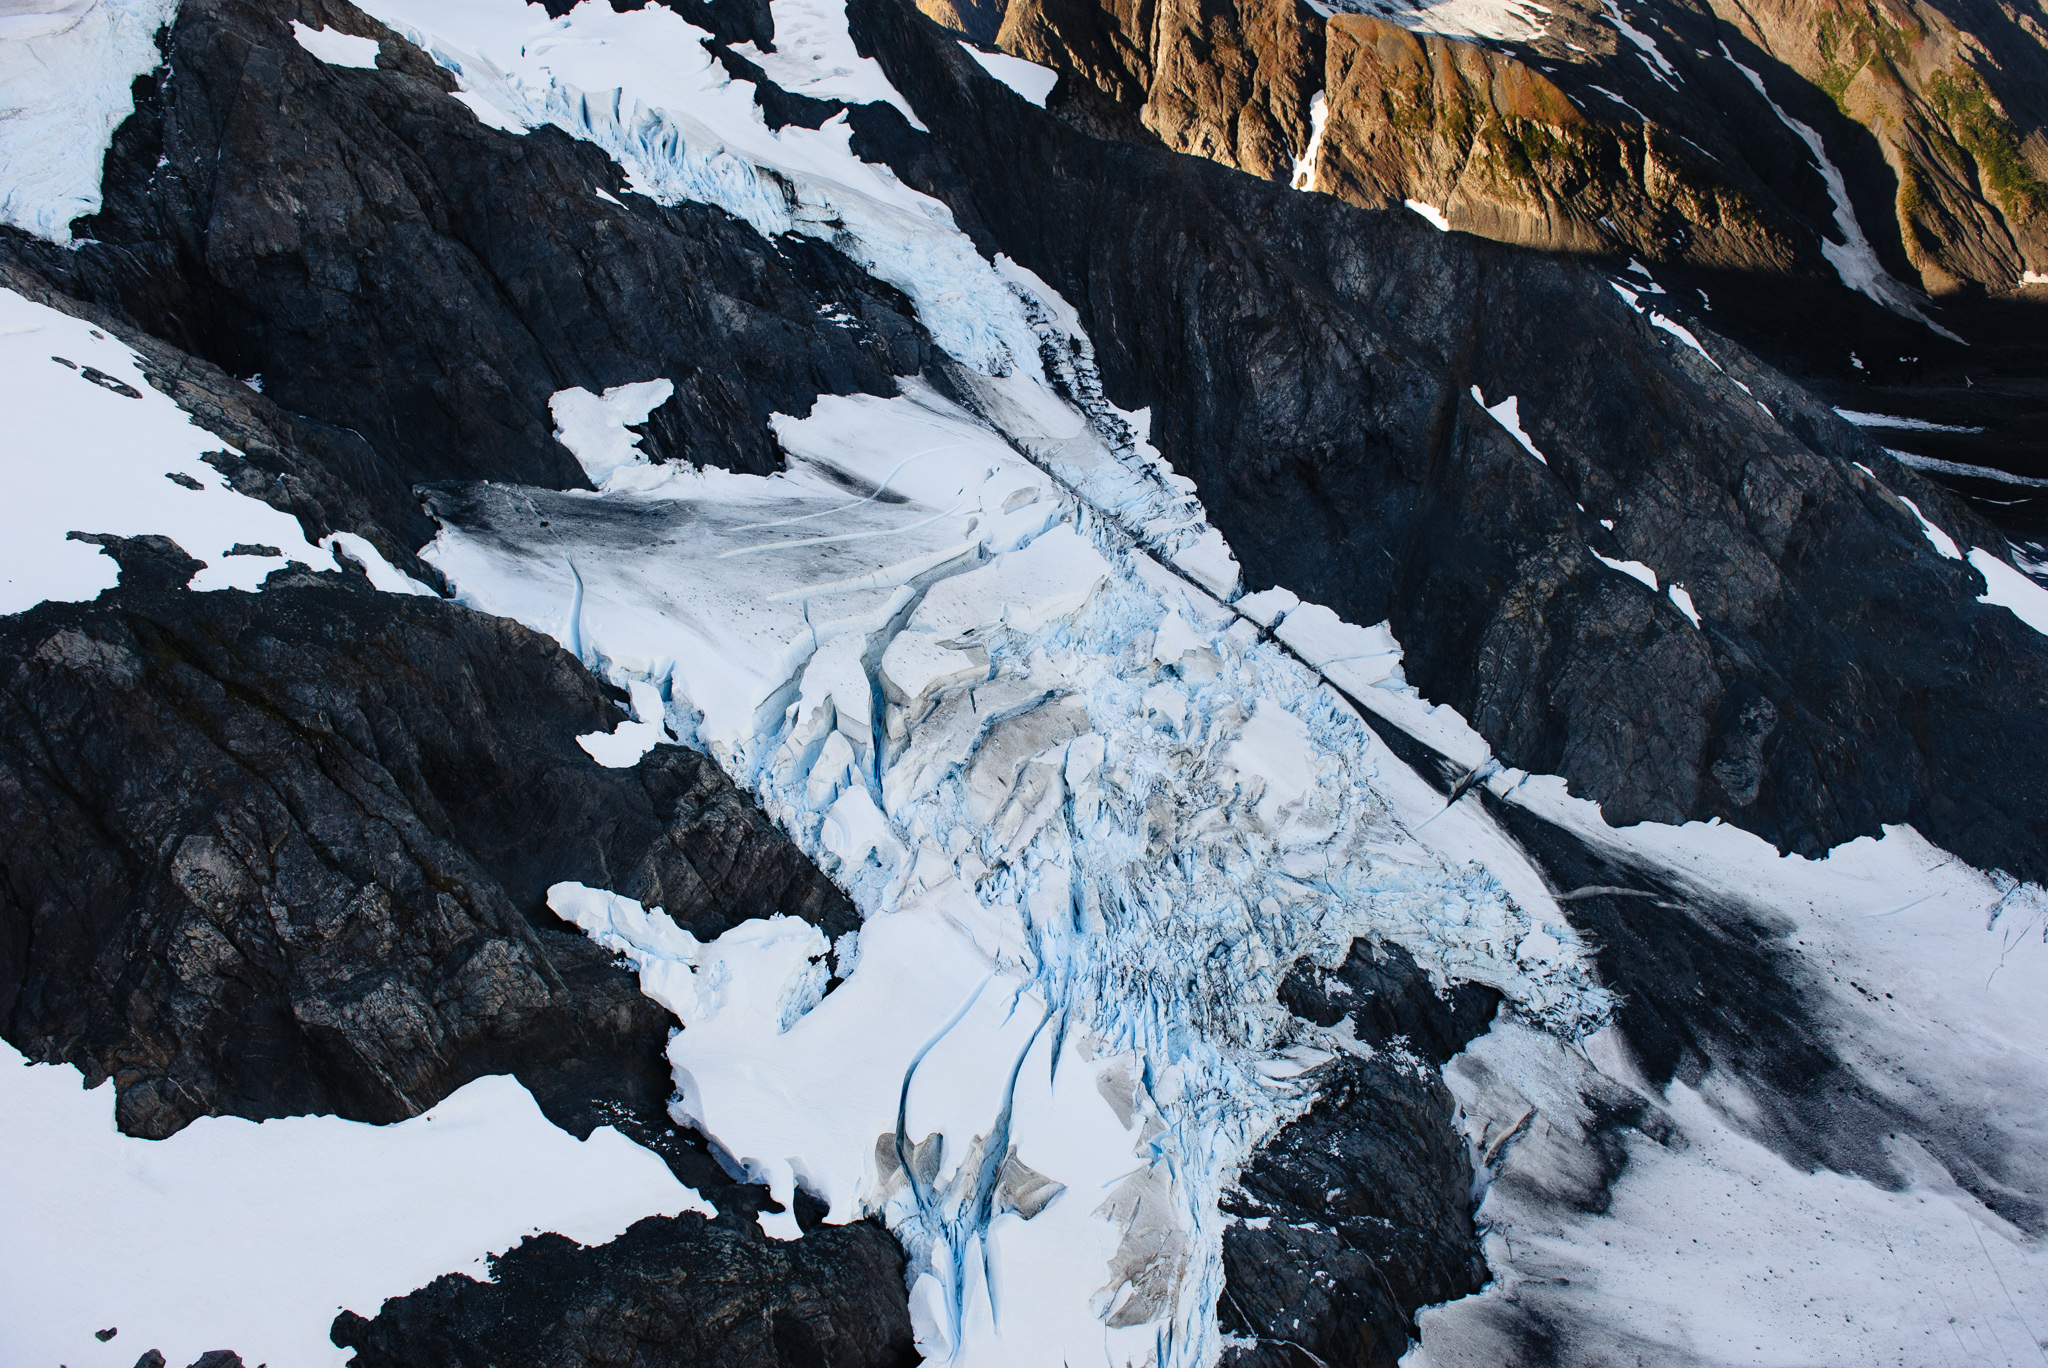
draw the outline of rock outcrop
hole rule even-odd
[[[574,878],[647,899],[707,938],[746,918],[787,911],[841,933],[857,923],[849,903],[702,755],[664,746],[631,771],[599,768],[573,738],[615,726],[622,712],[575,660],[524,628],[437,600],[379,595],[332,574],[250,595],[122,588],[89,605],[49,604],[0,624],[0,792],[5,794],[0,1020],[23,1051],[116,1079],[123,1130],[160,1138],[200,1115],[278,1116],[318,1110],[378,1122],[417,1114],[478,1073],[516,1071],[541,1096],[666,1098],[666,1015],[543,904],[548,884]],[[120,548],[124,582],[176,549]]]

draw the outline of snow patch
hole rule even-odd
[[[1456,39],[1531,42],[1545,35],[1545,21],[1554,11],[1535,0],[1310,0],[1311,7],[1326,18],[1342,13],[1371,14],[1411,31]]]
[[[1886,453],[1909,468],[1935,473],[1979,479],[2032,488],[2048,488],[2048,480],[2017,475],[1994,468],[1922,456],[1886,447]]]
[[[1472,398],[1526,450],[1536,459],[1547,466],[1547,461],[1521,426],[1518,414],[1518,396],[1511,395],[1496,405],[1486,406],[1480,387],[1474,384],[1471,388]]]
[[[1441,232],[1450,232],[1450,225],[1442,212],[1435,207],[1416,199],[1407,199],[1403,201],[1407,208],[1424,218]]]
[[[1692,624],[1696,628],[1701,627],[1701,618],[1688,591],[1680,583],[1671,583],[1666,590],[1671,601]]]
[[[651,464],[639,446],[640,436],[629,429],[646,423],[653,411],[673,397],[673,383],[665,378],[611,387],[600,396],[578,387],[558,391],[550,398],[550,411],[556,423],[554,435],[573,454],[593,484],[604,490],[622,478],[629,483]]]
[[[632,720],[620,723],[611,733],[598,732],[577,736],[577,743],[602,766],[609,768],[629,768],[637,764],[654,746],[670,739],[667,729],[665,704],[657,687],[647,680],[633,679],[628,683]]]
[[[118,582],[117,564],[96,545],[67,538],[69,532],[113,536],[165,535],[204,565],[189,583],[192,590],[258,589],[267,575],[294,560],[311,567],[332,565],[332,554],[307,542],[295,518],[234,490],[202,457],[234,447],[196,425],[171,399],[151,386],[130,348],[79,320],[0,288],[0,412],[7,413],[11,485],[0,507],[0,613],[18,613],[44,601],[86,601]],[[276,554],[227,554],[237,544],[274,548]]]
[[[1986,592],[1978,598],[1977,602],[2005,607],[2023,622],[2038,632],[2048,635],[2048,590],[1998,557],[1981,548],[1972,548],[1967,561],[1982,574],[1987,584]]]
[[[1609,568],[1637,580],[1642,583],[1654,593],[1658,591],[1659,586],[1657,574],[1642,562],[1631,560],[1617,560],[1605,556],[1589,547],[1596,559]]]
[[[355,36],[324,26],[316,30],[297,20],[292,20],[293,33],[301,47],[326,64],[340,67],[376,70],[380,45],[377,39]]]
[[[1720,50],[1725,59],[1738,68],[1779,119],[1807,145],[1824,180],[1834,207],[1835,224],[1843,240],[1838,244],[1820,236],[1820,248],[1846,286],[1861,293],[1895,313],[1922,323],[1938,334],[1960,344],[1963,339],[1929,319],[1920,307],[1916,293],[1886,272],[1860,226],[1841,171],[1828,156],[1820,132],[1787,114],[1769,95],[1759,72],[1735,60],[1723,41]]]
[[[322,539],[319,546],[330,553],[336,564],[346,568],[346,562],[351,562],[360,567],[377,590],[404,595],[438,597],[437,590],[395,568],[374,545],[354,532],[336,532]]]
[[[1311,131],[1309,140],[1301,155],[1294,161],[1290,181],[1292,188],[1307,191],[1316,190],[1316,165],[1327,123],[1329,111],[1326,92],[1319,90],[1310,99],[1310,113]]]
[[[1678,74],[1662,53],[1653,37],[1629,24],[1613,0],[1602,0],[1603,7],[1619,32],[1639,49],[1645,65],[1654,77],[1673,89],[1677,87]]]
[[[986,52],[962,40],[960,45],[987,73],[1035,106],[1043,109],[1060,76],[1057,72],[1040,64],[1000,52]]]
[[[1980,426],[1945,425],[1921,419],[1842,409],[1838,407],[1833,412],[1854,426],[1897,430],[1975,434],[1986,430]]]
[[[838,100],[849,104],[882,103],[896,107],[917,131],[930,132],[904,97],[894,88],[875,59],[859,55],[848,29],[843,0],[770,0],[775,51],[764,52],[751,42],[735,45],[733,50],[761,68],[771,80],[788,92],[823,100]]]
[[[1949,535],[1925,517],[1914,501],[1898,494],[1900,501],[1915,517],[1928,541],[1941,556],[1947,559],[1962,559],[1962,555],[1957,545]]]
[[[205,1116],[161,1142],[128,1137],[115,1129],[113,1081],[88,1090],[70,1065],[30,1065],[12,1046],[0,1041],[0,1152],[12,1157],[0,1174],[0,1319],[10,1362],[126,1368],[151,1347],[179,1365],[225,1343],[249,1361],[341,1368],[351,1355],[327,1338],[340,1307],[374,1315],[379,1305],[453,1270],[488,1279],[485,1256],[504,1251],[535,1231],[551,1229],[586,1245],[607,1242],[646,1216],[717,1212],[652,1153],[603,1126],[583,1142],[549,1123],[526,1090],[511,1076],[478,1078],[420,1116],[384,1127],[313,1115],[253,1122]],[[119,1339],[101,1344],[93,1331],[118,1326]]]

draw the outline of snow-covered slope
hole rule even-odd
[[[124,1368],[154,1348],[181,1365],[229,1341],[253,1361],[341,1365],[348,1357],[326,1334],[339,1305],[374,1304],[454,1269],[485,1274],[485,1259],[543,1227],[601,1243],[649,1214],[713,1210],[653,1155],[607,1127],[581,1142],[549,1123],[512,1077],[480,1078],[423,1115],[387,1128],[313,1115],[265,1121],[209,1117],[164,1142],[125,1137],[113,1127],[113,1082],[86,1091],[74,1067],[31,1064],[9,1045],[0,1047],[0,1249],[1,1347],[10,1363],[57,1363]]]

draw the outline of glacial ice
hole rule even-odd
[[[160,62],[154,36],[176,13],[174,0],[31,0],[0,13],[0,89],[5,91],[5,107],[0,109],[0,221],[60,244],[70,244],[72,220],[99,210],[102,166],[115,129],[133,110],[133,80],[154,70]]]
[[[153,1347],[179,1365],[230,1343],[249,1361],[340,1368],[351,1355],[326,1336],[339,1307],[366,1312],[451,1270],[488,1278],[484,1258],[543,1228],[585,1243],[602,1243],[648,1215],[716,1211],[653,1154],[605,1126],[583,1141],[549,1123],[526,1090],[511,1076],[481,1077],[413,1119],[381,1127],[321,1115],[254,1121],[204,1116],[165,1141],[139,1140],[116,1131],[112,1080],[88,1091],[72,1065],[30,1065],[11,1045],[0,1046],[0,1237],[0,1356],[11,1363],[126,1368]],[[119,1338],[101,1343],[92,1332],[118,1326]]]
[[[1805,862],[1725,826],[1611,828],[1557,779],[1504,768],[1464,719],[1406,684],[1398,640],[1279,588],[1238,598],[1240,571],[1193,490],[1146,442],[1151,418],[1108,403],[1074,309],[1014,261],[984,262],[941,207],[851,155],[845,120],[775,133],[700,46],[704,34],[660,6],[620,15],[591,2],[556,20],[507,0],[376,0],[371,7],[457,75],[464,103],[501,128],[556,126],[608,150],[640,194],[723,206],[761,230],[824,236],[908,294],[941,346],[972,368],[957,405],[912,379],[898,398],[831,397],[771,423],[789,468],[770,478],[647,463],[625,428],[648,410],[585,394],[556,419],[598,492],[481,487],[448,510],[430,556],[470,602],[549,631],[633,697],[632,721],[580,739],[598,763],[633,763],[663,737],[705,748],[852,894],[866,921],[835,947],[804,922],[768,915],[703,944],[655,910],[602,890],[558,884],[550,904],[638,966],[644,985],[686,1024],[671,1043],[679,1115],[709,1133],[786,1206],[762,1224],[780,1239],[802,1235],[787,1205],[801,1185],[838,1221],[877,1213],[910,1251],[914,1321],[924,1353],[965,1362],[1204,1364],[1215,1352],[1222,1191],[1260,1138],[1308,1103],[1316,1061],[1362,1045],[1296,1021],[1272,1001],[1279,978],[1301,958],[1334,963],[1358,934],[1403,944],[1438,978],[1499,986],[1516,1010],[1474,1047],[1522,1094],[1562,1109],[1574,1038],[1624,1082],[1627,1052],[1602,1025],[1610,1003],[1543,877],[1476,800],[1449,804],[1360,721],[1361,707],[1431,745],[1488,790],[1625,857],[1743,896],[1908,985],[1919,1039],[1952,1065],[1958,1086],[2039,1096],[2040,893],[1961,867],[1904,830]],[[1454,1363],[1459,1328],[1563,1248],[1616,1296],[1578,1308],[1588,1320],[1637,1303],[1659,1343],[1726,1329],[1683,1280],[1693,1260],[1660,1245],[1665,1213],[1731,1174],[1729,1248],[1746,1227],[1790,1240],[1834,1175],[1774,1175],[1731,1127],[1728,1091],[1696,1110],[1682,1084],[1664,1097],[1695,1149],[1641,1154],[1609,1215],[1558,1235],[1488,1189],[1492,1290],[1428,1314],[1418,1362]],[[778,67],[809,93],[897,102],[851,49],[838,4],[778,0]],[[1454,20],[1540,32],[1539,6],[1508,3],[1407,9],[1415,29]],[[1754,1280],[1727,1283],[1785,1344],[1812,1344],[1792,1297],[1754,1297]],[[65,355],[158,400],[137,374],[69,342]],[[381,588],[410,584],[394,568],[336,536]],[[1928,1251],[1888,1256],[1924,1271],[1960,1247],[1922,1230]],[[1871,1015],[1857,1040],[1874,1058],[1899,1029]],[[2024,1250],[2001,1266],[2025,1297],[2039,1266]],[[1980,1211],[1930,1173],[1922,1187],[1981,1222]],[[1706,1266],[1712,1278],[1754,1256],[1750,1246]],[[118,471],[118,488],[148,491],[150,475]],[[236,525],[235,539],[302,545]],[[1996,985],[1959,1003],[1954,984]]]
[[[603,0],[587,0],[558,19],[515,0],[374,0],[364,7],[455,74],[473,109],[486,103],[503,121],[531,127],[551,124],[606,151],[624,168],[634,189],[666,205],[691,200],[724,208],[770,237],[791,231],[828,240],[877,277],[905,291],[937,342],[965,365],[998,377],[1035,360],[1039,344],[1017,299],[957,228],[946,206],[905,186],[885,167],[863,162],[850,151],[851,128],[841,115],[816,128],[768,129],[747,82],[731,80],[702,44],[711,35],[662,5],[617,13]],[[775,0],[775,14],[791,16],[788,33],[778,26],[777,53],[749,56],[800,83],[791,87],[821,98],[883,102],[910,109],[872,60],[855,54],[840,5],[832,0]]]
[[[771,1030],[766,1006],[674,1039],[680,1109],[786,1201],[800,1183],[842,1220],[879,1212],[911,1250],[926,1352],[1016,1363],[1101,1355],[1107,1331],[1115,1361],[1201,1362],[1213,1347],[1221,1186],[1302,1094],[1269,1066],[1302,1035],[1273,997],[1288,966],[1306,955],[1333,964],[1358,934],[1398,941],[1443,977],[1495,983],[1534,1017],[1583,1031],[1606,1007],[1574,941],[1534,958],[1530,912],[1485,868],[1417,841],[1378,789],[1392,755],[1291,656],[961,409],[912,381],[899,399],[821,398],[807,418],[774,420],[790,468],[769,479],[668,467],[667,483],[594,495],[486,487],[427,552],[469,603],[548,628],[571,590],[563,557],[580,567],[584,648],[601,668],[640,679],[854,897],[865,915],[856,968],[831,995]],[[1335,670],[1389,666],[1392,638],[1304,608],[1288,638]],[[584,921],[663,974],[709,972],[646,925],[652,914],[614,899]],[[749,1002],[777,1002],[797,964],[739,960],[729,981]],[[1122,1116],[1102,1092],[1111,1076],[1136,1080]],[[612,551],[613,526],[631,530],[635,553]]]

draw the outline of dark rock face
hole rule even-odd
[[[1976,572],[1932,553],[1913,516],[1886,487],[1903,490],[1966,543],[2003,548],[1998,533],[1725,339],[1712,342],[1728,376],[1650,328],[1593,271],[1431,229],[1410,213],[1370,214],[1139,146],[1088,138],[994,86],[925,18],[884,0],[852,5],[856,26],[936,132],[918,139],[890,112],[857,111],[865,152],[946,201],[989,251],[1003,250],[1064,292],[1092,333],[1109,397],[1125,408],[1152,406],[1155,444],[1198,488],[1256,587],[1281,583],[1359,623],[1392,619],[1411,683],[1470,717],[1508,764],[1564,775],[1617,823],[1719,816],[1806,853],[1902,820],[1980,865],[2042,871],[2048,789],[2034,760],[2048,740],[2038,700],[2048,689],[2048,644],[2005,611],[1978,606]],[[1696,630],[1664,596],[1600,563],[1638,559],[1688,589],[1705,621]],[[1534,461],[1471,397],[1475,385],[1490,403],[1522,395],[1521,421],[1548,463]],[[1777,717],[1759,732],[1759,694]]]
[[[516,1070],[540,1093],[666,1098],[666,1016],[582,937],[561,927],[542,905],[547,884],[574,878],[660,903],[705,937],[748,917],[788,911],[840,933],[856,924],[850,904],[703,756],[664,746],[632,771],[598,768],[572,738],[616,725],[621,713],[592,678],[544,637],[438,600],[394,598],[307,577],[258,595],[115,591],[93,605],[48,605],[0,624],[0,822],[5,822],[0,1020],[24,1052],[116,1078],[123,1129],[160,1137],[209,1112],[261,1117],[322,1110],[379,1122],[415,1114],[478,1073]]]
[[[551,437],[550,393],[669,377],[678,391],[649,421],[648,453],[764,473],[779,461],[763,420],[773,411],[804,413],[818,393],[894,393],[893,375],[918,371],[928,346],[905,301],[820,242],[796,237],[773,243],[722,210],[692,203],[665,210],[625,189],[618,167],[599,149],[547,128],[520,137],[487,128],[447,93],[453,81],[422,54],[343,0],[274,7],[242,0],[202,0],[182,7],[166,41],[167,58],[108,155],[104,212],[79,224],[86,242],[70,253],[8,234],[5,249],[69,294],[122,312],[150,332],[237,375],[261,374],[275,403],[330,427],[359,469],[330,463],[411,546],[433,535],[407,493],[420,480],[488,478],[554,487],[585,486],[581,468]],[[380,71],[329,67],[293,40],[292,20],[383,39]],[[625,209],[595,198],[599,188],[633,205]],[[851,327],[820,320],[835,312],[859,319]]]
[[[1490,1024],[1500,995],[1477,985],[1460,985],[1441,998],[1406,951],[1360,940],[1335,973],[1300,965],[1281,986],[1281,1000],[1295,1015],[1327,1027],[1349,1016],[1354,1033],[1378,1052],[1371,1060],[1343,1057],[1316,1073],[1317,1099],[1307,1113],[1284,1127],[1259,1150],[1225,1205],[1237,1221],[1224,1234],[1226,1289],[1217,1309],[1223,1331],[1258,1341],[1255,1348],[1231,1350],[1226,1360],[1239,1368],[1290,1368],[1304,1351],[1325,1364],[1394,1365],[1415,1337],[1415,1310],[1477,1291],[1488,1277],[1472,1215],[1472,1167],[1454,1124],[1454,1104],[1436,1070]]]
[[[903,1259],[891,1241],[870,1226],[815,1228],[800,1241],[781,1243],[743,1235],[692,1215],[645,1219],[607,1245],[587,1250],[554,1233],[531,1237],[492,1262],[493,1281],[484,1283],[453,1273],[408,1296],[389,1301],[374,1322],[345,1312],[333,1327],[335,1343],[356,1349],[355,1368],[482,1368],[516,1362],[562,1368],[631,1365],[635,1368],[755,1368],[879,1368],[918,1362],[902,1297]]]
[[[839,934],[857,922],[849,903],[704,756],[662,745],[630,771],[599,768],[573,739],[621,720],[618,704],[574,659],[526,629],[439,600],[379,595],[355,577],[280,571],[261,594],[201,594],[127,584],[189,575],[189,557],[163,538],[110,539],[125,583],[90,605],[48,604],[0,625],[0,1028],[24,1053],[116,1079],[121,1128],[158,1138],[205,1114],[269,1117],[318,1111],[383,1122],[415,1114],[481,1073],[514,1072],[555,1122],[580,1135],[608,1124],[654,1150],[720,1209],[719,1220],[651,1218],[614,1244],[585,1249],[552,1235],[507,1254],[500,1282],[483,1286],[452,1274],[373,1322],[348,1312],[362,1364],[532,1361],[543,1344],[554,1363],[892,1364],[914,1362],[899,1249],[875,1224],[823,1228],[800,1199],[809,1236],[795,1246],[766,1240],[752,1218],[773,1206],[762,1189],[735,1181],[702,1139],[669,1123],[666,1043],[674,1023],[606,953],[543,908],[548,883],[574,878],[658,903],[706,939],[749,917],[787,911]]]

